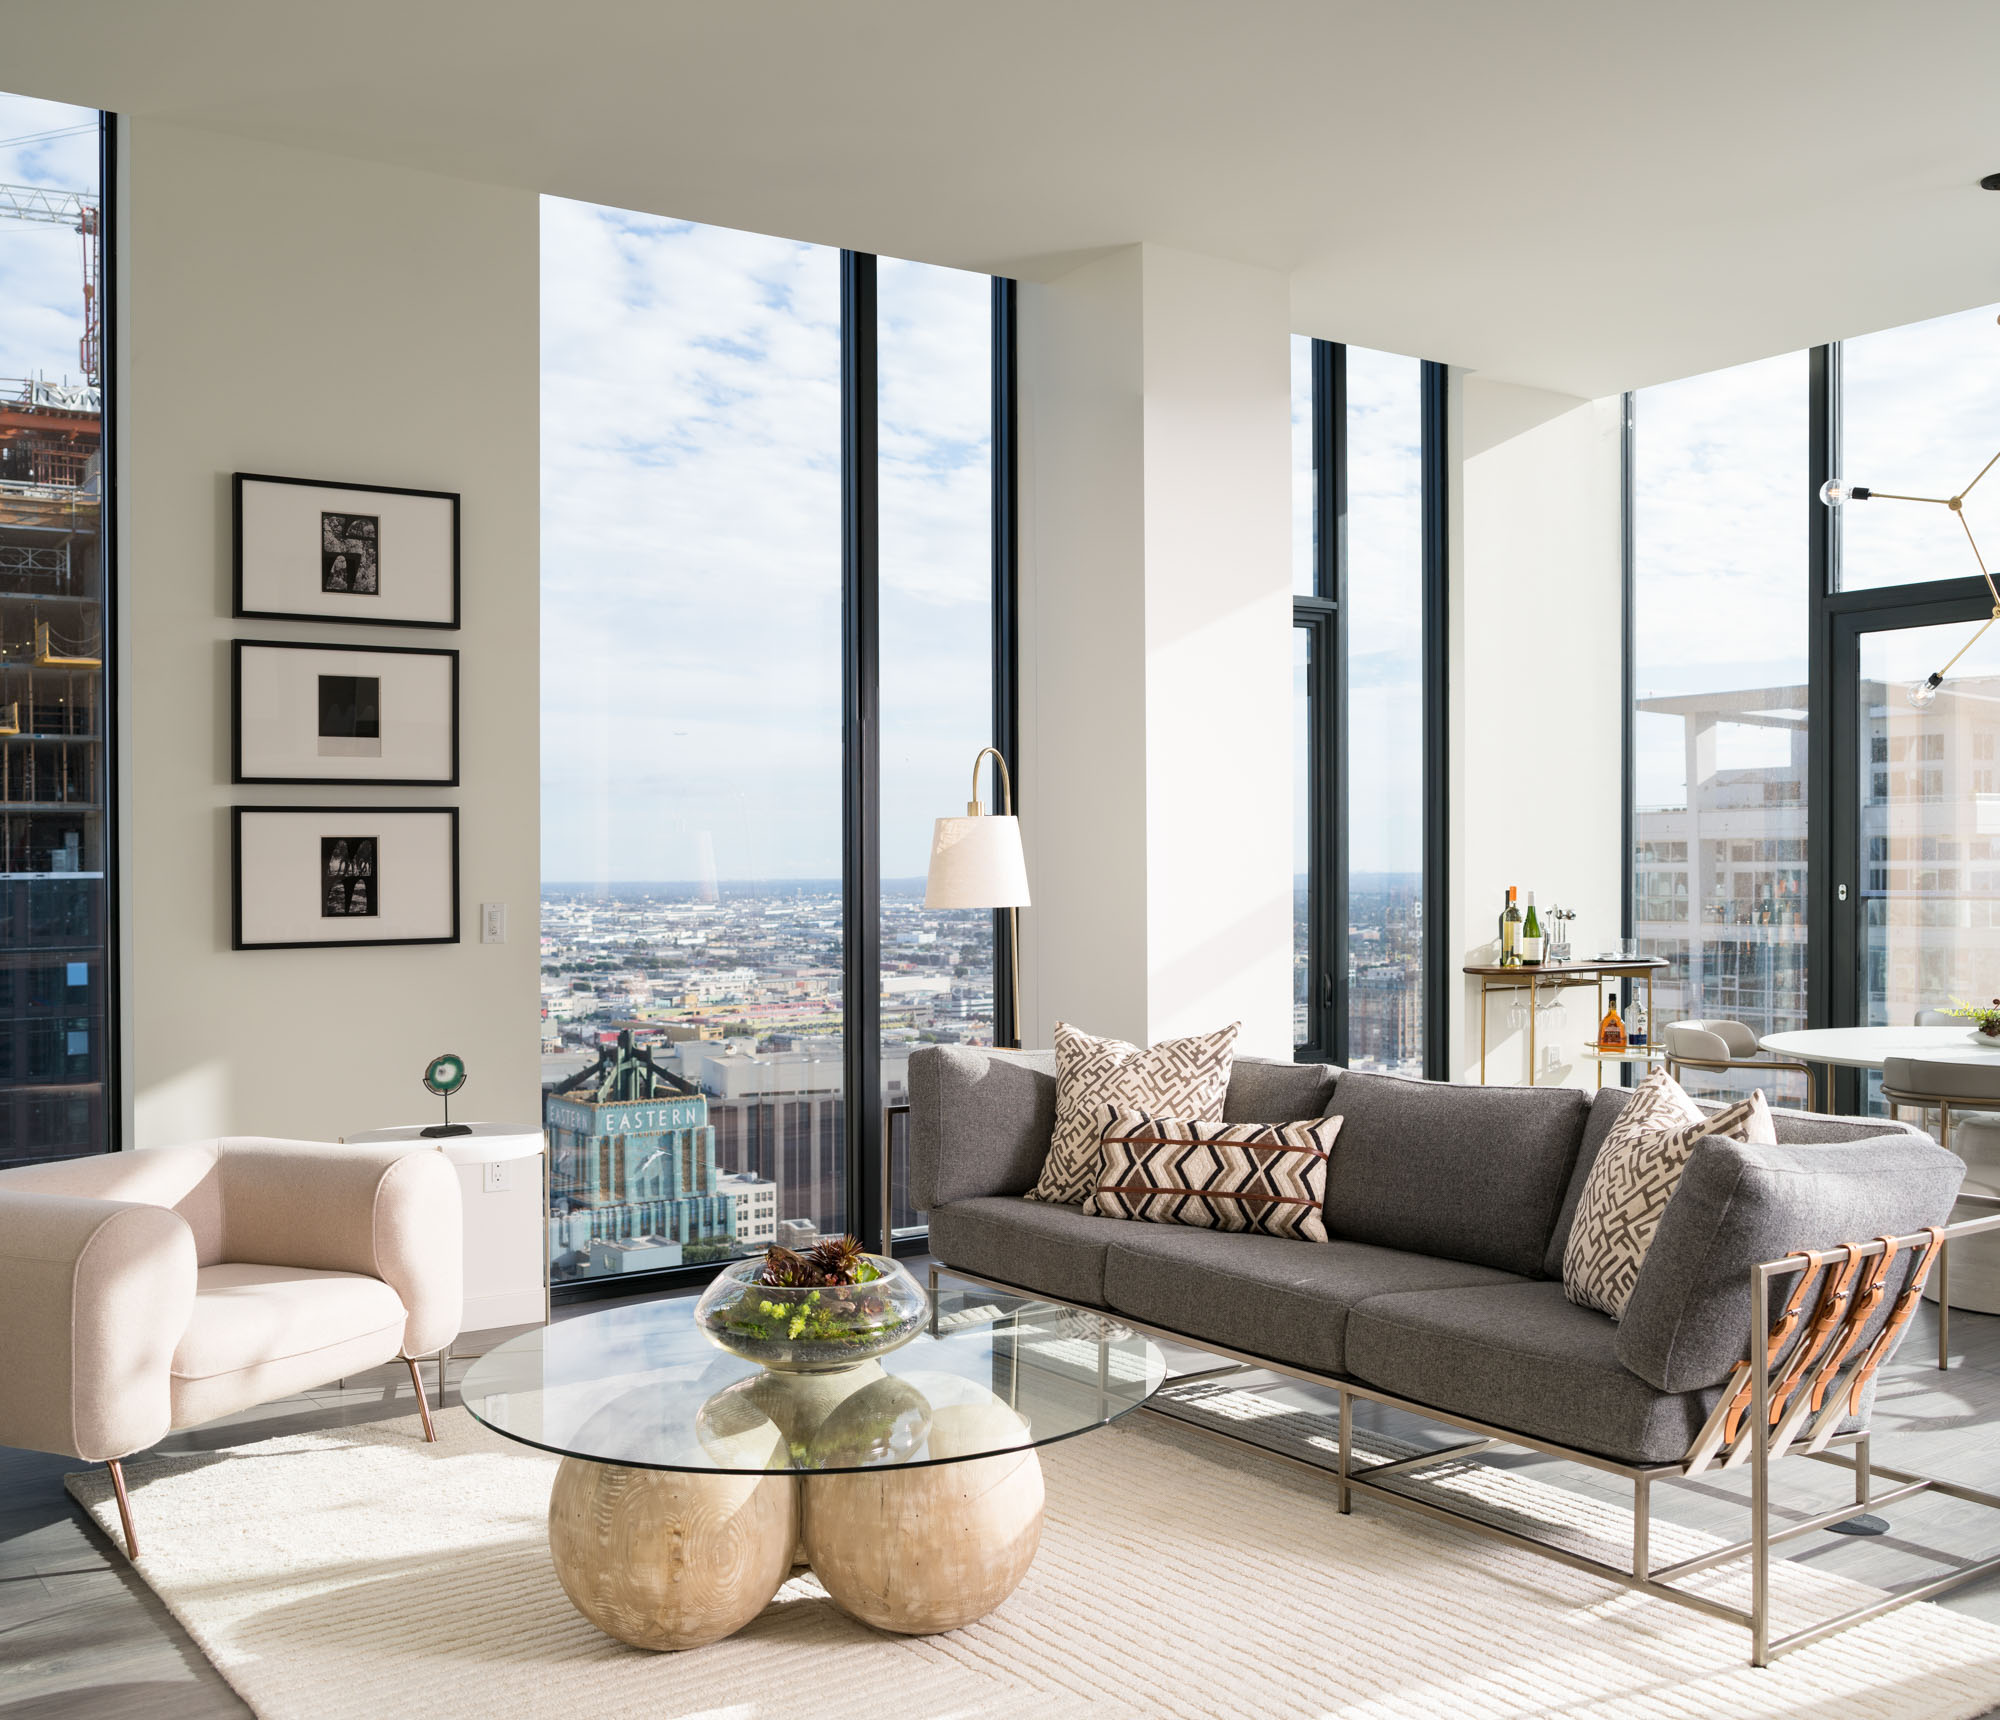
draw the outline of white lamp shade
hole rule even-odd
[[[940,817],[935,824],[924,906],[931,908],[990,908],[1028,906],[1030,900],[1018,819],[1011,815]]]

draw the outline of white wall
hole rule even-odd
[[[1572,908],[1577,955],[1594,955],[1619,936],[1622,873],[1621,399],[1590,402],[1452,372],[1452,377],[1451,850],[1451,965],[1495,959],[1496,920],[1509,884],[1537,892],[1538,906]],[[1601,1003],[1583,987],[1564,991],[1560,1024],[1541,1018],[1538,1081],[1594,1086],[1596,1068],[1575,1055],[1593,1032]],[[1487,1080],[1515,1084],[1528,1078],[1527,1032],[1510,1028],[1508,997],[1487,1002]],[[1478,985],[1453,975],[1451,1069],[1455,1079],[1479,1080],[1480,1036]]]
[[[1035,906],[1023,913],[1023,1041],[1046,1045],[1056,1020],[1143,1043],[1241,1021],[1243,1050],[1289,1057],[1291,934],[1289,300],[1283,276],[1148,245],[1114,250],[1049,283],[1023,285],[1020,308],[1022,436],[1022,815]]]
[[[133,1143],[146,1145],[237,1131],[320,1137],[433,1116],[418,1075],[431,1055],[456,1050],[471,1067],[464,1114],[532,1123],[538,1115],[538,216],[536,195],[137,121],[127,124],[120,401],[122,698],[130,719],[124,857],[129,886],[126,991]],[[455,634],[230,620],[230,472],[238,470],[462,491],[463,628]],[[228,641],[235,637],[420,644],[461,650],[461,789],[233,788],[229,785]],[[231,952],[228,806],[232,804],[460,805],[464,943],[455,946]],[[509,942],[478,944],[477,903],[508,903]]]

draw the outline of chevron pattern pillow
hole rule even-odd
[[[1762,1091],[1709,1115],[1664,1070],[1646,1077],[1609,1131],[1587,1177],[1563,1259],[1564,1292],[1571,1301],[1621,1319],[1657,1228],[1695,1146],[1704,1138],[1721,1135],[1753,1144],[1776,1144],[1775,1129]]]
[[[1099,1108],[1103,1160],[1096,1188],[1085,1209],[1109,1217],[1255,1233],[1312,1242],[1327,1241],[1323,1212],[1328,1155],[1342,1118],[1325,1117],[1284,1125],[1218,1123],[1154,1117],[1106,1105]]]
[[[1162,1042],[1146,1051],[1127,1042],[1096,1037],[1059,1021],[1053,1033],[1057,1058],[1057,1113],[1049,1153],[1030,1199],[1079,1207],[1092,1197],[1102,1156],[1100,1108],[1107,1104],[1155,1115],[1194,1117],[1221,1115],[1230,1077],[1239,1022],[1204,1035]]]

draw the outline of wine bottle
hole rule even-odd
[[[1600,1023],[1598,1049],[1602,1051],[1623,1051],[1629,1049],[1626,1030],[1617,1007],[1617,994],[1615,989],[1607,993],[1607,1009]]]
[[[1505,967],[1521,965],[1522,959],[1519,944],[1522,918],[1516,903],[1516,887],[1508,886],[1506,905],[1500,917],[1500,950],[1499,965]]]
[[[1521,933],[1521,952],[1524,965],[1540,966],[1544,958],[1545,939],[1536,909],[1534,893],[1530,890],[1527,894],[1527,906]]]

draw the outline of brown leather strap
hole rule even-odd
[[[1783,1371],[1772,1386],[1767,1401],[1770,1425],[1776,1426],[1801,1382],[1810,1374],[1813,1364],[1842,1326],[1861,1261],[1861,1244],[1841,1244],[1847,1258],[1827,1273],[1810,1323],[1794,1348]]]
[[[1793,1250],[1785,1258],[1802,1260],[1805,1264],[1797,1274],[1793,1290],[1769,1330],[1763,1365],[1768,1372],[1799,1325],[1806,1297],[1819,1276],[1812,1250]],[[1729,1408],[1725,1414],[1723,1447],[1733,1446],[1752,1402],[1753,1378],[1748,1364],[1738,1364]]]
[[[1886,1297],[1888,1272],[1892,1269],[1899,1247],[1896,1237],[1885,1235],[1874,1239],[1883,1245],[1883,1252],[1870,1260],[1858,1288],[1850,1299],[1847,1313],[1836,1341],[1830,1345],[1827,1357],[1815,1371],[1810,1394],[1811,1408],[1816,1413],[1821,1409],[1842,1366]]]
[[[1887,1320],[1856,1367],[1844,1391],[1845,1415],[1857,1414],[1864,1390],[1891,1350],[1919,1304],[1931,1269],[1944,1243],[1944,1227],[1934,1225],[1926,1228],[1927,1240],[1917,1250],[1908,1278]]]

